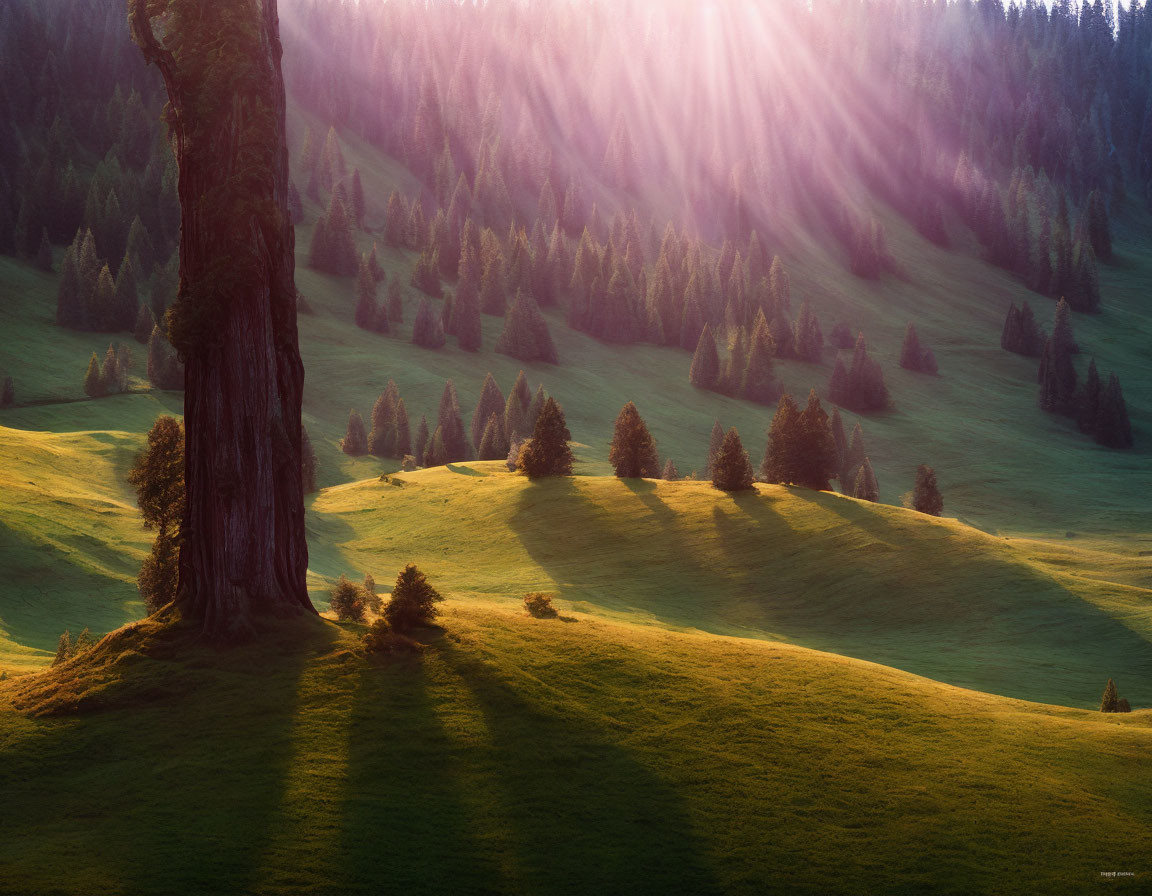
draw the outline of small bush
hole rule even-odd
[[[412,472],[418,470],[418,464],[415,456],[407,453],[403,458],[401,468],[401,472]]]
[[[373,576],[369,572],[366,576],[363,584],[364,600],[367,609],[374,613],[379,614],[382,609],[383,603],[376,589],[376,584]]]
[[[555,618],[559,615],[552,602],[552,596],[546,593],[534,592],[525,595],[524,604],[528,613],[536,618]]]
[[[340,621],[347,621],[364,622],[366,617],[365,594],[363,587],[348,580],[345,575],[341,575],[332,593],[330,601],[330,607]]]
[[[422,649],[422,645],[395,631],[385,618],[379,618],[372,623],[363,639],[364,647],[371,653],[391,654],[405,652],[413,652]]]

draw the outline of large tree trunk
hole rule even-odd
[[[162,70],[170,101],[167,115],[178,165],[181,210],[180,291],[169,321],[169,332],[185,363],[186,502],[177,602],[185,616],[200,620],[207,637],[222,641],[249,633],[257,616],[314,611],[306,590],[307,555],[301,475],[301,407],[303,372],[298,347],[294,277],[294,233],[287,210],[288,180],[284,91],[276,0],[129,0],[132,32],[147,60]]]

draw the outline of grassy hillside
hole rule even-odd
[[[577,614],[568,621],[539,621],[508,609],[477,609],[450,599],[443,634],[429,633],[423,656],[371,661],[358,653],[357,628],[323,624],[297,652],[282,633],[243,650],[203,655],[150,623],[99,648],[86,678],[63,675],[64,684],[0,683],[1,893],[292,893],[297,894],[530,892],[535,893],[1079,893],[1098,892],[1101,870],[1136,871],[1136,878],[1108,882],[1121,893],[1146,890],[1152,822],[1148,711],[1121,717],[1024,703],[949,687],[887,668],[786,645],[622,625]],[[35,718],[7,707],[12,700],[22,707],[87,706],[79,716]]]

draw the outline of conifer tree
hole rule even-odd
[[[1052,334],[1045,342],[1042,353],[1038,377],[1040,385],[1040,407],[1044,410],[1057,413],[1068,413],[1073,410],[1077,379],[1072,357],[1075,346],[1070,317],[1071,309],[1067,301],[1061,299],[1057,307]]]
[[[126,254],[121,263],[115,281],[110,319],[111,329],[122,331],[133,331],[137,320],[139,300],[138,298],[136,270],[131,254]]]
[[[127,384],[127,370],[122,371],[115,347],[111,343],[106,351],[100,374],[101,387],[104,394],[116,394],[125,391]]]
[[[1099,190],[1092,190],[1087,197],[1084,215],[1084,227],[1089,241],[1096,257],[1107,263],[1112,259],[1112,242],[1107,207],[1104,199]]]
[[[853,497],[873,502],[879,501],[878,483],[869,458],[865,457],[856,478],[853,490]]]
[[[482,344],[482,328],[478,297],[475,290],[462,288],[457,290],[453,310],[454,324],[453,328],[460,348],[465,351],[473,352],[478,350]]]
[[[362,258],[359,264],[355,288],[357,303],[355,313],[355,322],[358,327],[367,330],[375,330],[379,324],[378,318],[379,314],[376,298],[376,282],[366,258]],[[386,316],[383,320],[385,327],[384,332],[388,332]]]
[[[351,410],[345,436],[341,443],[342,451],[351,456],[362,456],[368,453],[367,437],[363,421],[358,412]]]
[[[659,461],[656,449],[656,444],[633,402],[630,401],[624,405],[616,420],[613,440],[610,447],[609,462],[613,465],[617,478],[655,478],[659,476]]]
[[[665,464],[659,478],[666,481],[678,481],[680,478],[678,471],[672,459],[670,457]]]
[[[1082,432],[1094,434],[1098,418],[1103,390],[1103,385],[1100,379],[1094,357],[1090,361],[1085,382],[1079,393],[1077,401],[1077,423]]]
[[[414,269],[410,284],[433,298],[442,298],[443,292],[439,269],[440,265],[438,252],[429,248],[423,249]]]
[[[858,421],[853,428],[839,476],[838,477],[842,493],[849,495],[853,494],[856,476],[866,456],[861,425]]]
[[[414,323],[411,340],[413,344],[432,349],[438,349],[444,346],[446,340],[441,316],[434,312],[429,299],[422,297]]]
[[[888,406],[889,398],[880,364],[868,356],[866,343],[862,332],[858,336],[851,366],[846,370],[838,357],[829,386],[829,397],[835,403],[857,411],[882,410]]]
[[[1118,712],[1119,700],[1118,690],[1113,679],[1109,678],[1102,697],[1100,711],[1104,713],[1113,713]]]
[[[769,430],[764,459],[761,468],[761,477],[770,483],[787,484],[796,483],[801,476],[803,443],[801,428],[801,414],[795,402],[786,392],[780,399]]]
[[[351,181],[351,189],[350,198],[353,221],[358,229],[363,229],[364,225],[365,211],[365,196],[361,180],[359,169],[354,169]]]
[[[706,322],[700,334],[690,369],[689,379],[692,385],[702,389],[711,390],[715,389],[718,384],[720,369],[718,353],[710,325]]]
[[[705,475],[711,476],[714,464],[719,451],[723,443],[725,433],[718,420],[715,420],[710,435],[710,440],[706,466],[705,467]]]
[[[306,428],[302,428],[301,474],[303,493],[307,495],[317,491],[317,460],[314,449]]]
[[[558,363],[555,347],[547,324],[534,298],[518,289],[515,300],[505,319],[504,327],[496,345],[496,351],[524,361],[533,362]]]
[[[469,449],[461,415],[457,393],[453,381],[449,379],[445,384],[438,410],[438,429],[441,433],[445,452],[445,463],[450,463],[467,460]]]
[[[422,415],[418,427],[415,441],[412,452],[422,465],[426,453],[430,437],[429,433],[429,429],[426,417]]]
[[[504,435],[502,415],[493,411],[489,416],[477,448],[477,459],[482,460],[500,460],[506,458],[510,449],[508,441]]]
[[[836,448],[836,478],[839,478],[840,471],[844,470],[844,464],[848,450],[848,443],[839,409],[834,407],[829,419],[829,425]]]
[[[148,344],[147,375],[154,388],[165,390],[180,390],[184,388],[184,367],[160,326],[154,326]]]
[[[811,389],[805,410],[799,416],[799,465],[794,482],[798,485],[817,490],[830,490],[830,479],[838,476],[836,444],[829,423],[828,415],[823,409],[815,389]]]
[[[412,453],[412,447],[410,423],[405,401],[401,398],[397,403],[395,415],[395,435],[393,445],[393,456],[401,459]]]
[[[403,290],[398,280],[394,278],[388,283],[387,294],[387,313],[388,319],[391,325],[397,325],[403,323],[404,318],[403,311]]]
[[[386,211],[384,233],[384,240],[387,246],[398,247],[405,245],[406,241],[407,221],[408,213],[403,199],[397,191],[393,190],[389,198]]]
[[[70,632],[66,630],[59,638],[54,658],[51,665],[56,666],[67,662],[73,656],[72,643]]]
[[[523,439],[531,434],[534,424],[529,422],[529,410],[532,403],[532,396],[523,370],[520,370],[505,403],[503,421],[505,434],[511,442],[518,438]]]
[[[752,332],[740,393],[747,400],[763,404],[770,403],[780,391],[774,377],[774,365],[773,360],[774,346],[769,330],[762,313],[758,313]]]
[[[423,466],[428,467],[433,467],[442,466],[449,462],[444,443],[443,433],[442,429],[438,426],[433,433],[428,443],[423,462]]]
[[[2,384],[0,384],[0,408],[6,408],[14,406],[15,400],[14,386],[12,377],[10,375],[4,377]]]
[[[367,440],[367,452],[380,457],[394,456],[396,437],[397,409],[400,399],[398,389],[394,381],[390,379],[385,388],[375,402],[371,415],[371,426]]]
[[[901,367],[908,370],[920,372],[922,368],[924,350],[919,341],[914,323],[908,322],[906,329],[899,362]]]
[[[532,479],[550,476],[566,476],[572,473],[573,457],[569,443],[571,436],[566,424],[563,412],[555,400],[550,397],[545,400],[534,426],[532,437],[523,443],[518,460],[518,467]]]
[[[490,416],[496,414],[501,420],[501,428],[503,424],[503,416],[506,402],[504,396],[490,371],[486,376],[481,389],[481,393],[471,420],[470,430],[471,444],[478,450]]]
[[[117,313],[114,281],[108,266],[105,262],[101,268],[97,277],[93,301],[93,312],[92,317],[93,329],[100,330],[120,329],[120,321]]]
[[[737,430],[734,426],[727,433],[712,465],[711,478],[713,486],[723,491],[730,492],[749,490],[753,488],[753,471],[747,453],[744,449]]]
[[[943,508],[943,500],[938,486],[935,471],[929,466],[921,464],[917,469],[912,501],[914,509],[922,513],[937,516],[941,515]]]
[[[93,351],[88,365],[83,384],[84,392],[91,398],[97,398],[105,395],[103,380],[101,374],[101,366],[96,353]]]
[[[417,627],[430,625],[439,614],[435,605],[443,600],[442,596],[433,588],[424,575],[414,564],[408,564],[398,576],[389,601],[384,607],[383,614],[392,630],[403,633]]]
[[[1112,448],[1130,448],[1133,444],[1133,435],[1119,380],[1115,373],[1111,373],[1101,398],[1094,433],[1096,441],[1100,444]]]

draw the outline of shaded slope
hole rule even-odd
[[[328,489],[312,503],[313,570],[329,576],[370,572],[383,583],[411,559],[453,591],[517,599],[529,589],[553,589],[574,605],[615,616],[722,633],[773,637],[876,661],[956,684],[1028,699],[1093,706],[1107,677],[1121,678],[1141,701],[1152,699],[1152,598],[1140,589],[1055,577],[1004,542],[955,522],[807,490],[758,485],[756,493],[728,496],[703,483],[580,477],[531,483],[493,463],[444,468]]]

